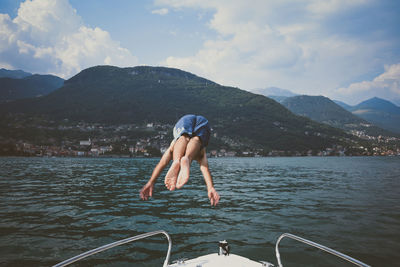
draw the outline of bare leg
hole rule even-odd
[[[188,136],[184,135],[181,135],[175,143],[173,150],[173,162],[170,167],[165,177],[165,184],[167,188],[171,191],[175,190],[177,181],[178,174],[180,169],[180,161],[186,150],[186,147],[189,141],[190,140]]]
[[[196,137],[191,138],[188,144],[186,149],[185,156],[182,157],[180,163],[180,170],[176,185],[176,188],[180,188],[185,184],[186,184],[189,179],[190,173],[190,167],[191,163],[196,155],[200,152],[201,147],[201,143],[200,138],[196,136]]]

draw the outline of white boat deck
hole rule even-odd
[[[167,266],[174,267],[226,267],[255,267],[268,266],[268,265],[255,261],[249,259],[238,255],[232,254],[227,256],[221,255],[216,254],[218,253],[212,253],[214,254],[209,254],[192,259],[183,261],[179,261],[176,263]]]

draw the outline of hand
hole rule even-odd
[[[211,205],[216,206],[218,204],[220,197],[218,193],[217,192],[213,186],[212,188],[208,189],[208,198],[210,199]]]
[[[143,200],[148,200],[149,197],[152,197],[153,190],[154,184],[148,182],[140,191],[140,198]]]

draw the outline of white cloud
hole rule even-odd
[[[121,66],[131,66],[137,64],[137,59],[126,49],[122,48],[118,42],[112,39],[109,33],[99,28],[86,27],[83,21],[67,0],[28,0],[20,4],[17,17],[12,20],[7,14],[0,14],[0,58],[0,65],[8,68],[12,67],[28,71],[50,73],[66,77],[73,75],[83,69],[94,65],[105,64],[111,64]]]
[[[208,26],[220,34],[219,38],[205,41],[202,49],[192,56],[183,58],[170,56],[162,64],[185,69],[207,77],[223,84],[240,86],[245,88],[254,87],[260,87],[260,80],[265,80],[266,76],[274,77],[273,72],[265,73],[264,69],[275,69],[286,68],[296,64],[302,55],[301,47],[284,36],[276,29],[265,23],[263,16],[269,10],[267,1],[253,1],[251,5],[244,1],[159,1],[159,4],[169,5],[173,8],[181,8],[188,7],[210,9],[214,9],[215,13]]]
[[[174,0],[157,0],[155,4],[176,9],[183,9],[188,8],[212,11],[214,15],[207,25],[217,33],[217,38],[209,39],[204,42],[202,48],[191,56],[168,56],[162,64],[187,70],[206,77],[226,85],[232,85],[247,89],[275,86],[289,89],[298,93],[330,95],[335,89],[353,81],[354,77],[359,77],[376,69],[385,63],[384,59],[375,56],[386,49],[389,43],[380,39],[364,41],[355,34],[351,35],[341,34],[340,30],[335,32],[336,25],[328,29],[327,25],[339,14],[369,5],[371,0],[330,0],[325,1],[315,0],[311,1],[307,0],[286,1],[278,0],[255,0],[250,2],[239,0],[192,0],[188,1]]]
[[[400,63],[398,64],[394,64],[389,66],[385,66],[385,71],[371,81],[364,81],[356,83],[352,83],[350,86],[343,88],[339,88],[337,91],[337,95],[340,96],[340,99],[351,104],[356,104],[360,101],[357,100],[361,98],[367,99],[376,96],[390,100],[400,105]]]
[[[164,15],[168,14],[169,10],[166,8],[160,8],[162,9],[157,9],[152,11],[151,13],[153,14]]]
[[[342,10],[344,10],[353,6],[361,5],[370,2],[370,0],[322,0],[324,1],[318,0],[313,0],[308,2],[307,8],[309,11],[319,16],[333,13]]]
[[[246,88],[250,85],[255,88],[260,80],[264,80],[265,75],[270,75],[264,72],[265,69],[273,69],[277,70],[293,66],[302,56],[302,51],[301,47],[287,40],[277,32],[272,30],[268,27],[261,28],[257,24],[249,23],[236,26],[236,34],[228,38],[223,38],[216,40],[210,40],[204,43],[204,47],[193,56],[184,58],[168,57],[165,62],[169,66],[176,66],[186,70],[190,70],[226,85],[235,85]],[[271,79],[275,75],[271,75]]]

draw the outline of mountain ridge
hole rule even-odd
[[[361,109],[372,109],[397,115],[400,115],[400,107],[391,102],[387,100],[376,97],[375,97],[368,99],[350,108],[353,111]]]
[[[328,98],[323,96],[315,96],[302,95],[286,98],[282,103],[283,105],[296,114],[308,117],[317,121],[327,123],[329,124],[329,121],[338,122],[338,124],[355,123],[366,123],[366,121],[352,114],[346,110],[336,104]]]
[[[0,112],[13,113],[20,112],[35,116],[46,116],[51,119],[57,120],[70,119],[68,120],[113,123],[133,123],[154,122],[158,121],[173,124],[181,116],[188,113],[201,114],[208,118],[215,132],[221,138],[233,138],[245,146],[252,146],[261,149],[304,150],[328,147],[336,143],[341,143],[351,137],[342,131],[332,127],[314,122],[306,118],[297,116],[276,102],[264,96],[253,94],[237,88],[224,86],[181,70],[171,68],[142,66],[126,68],[120,68],[112,66],[96,66],[84,70],[65,82],[63,86],[48,95],[34,99],[17,100],[11,103],[0,105]]]
[[[350,108],[351,112],[376,125],[382,128],[398,133],[400,133],[400,107],[387,100],[376,97],[365,100],[357,105]]]
[[[307,117],[318,122],[326,124],[349,131],[362,131],[369,135],[375,136],[379,135],[396,136],[396,134],[385,129],[381,129],[371,122],[345,109],[339,104],[324,96],[317,96],[299,95],[301,96],[288,97],[280,103],[296,114]]]
[[[259,88],[251,90],[251,92],[259,94],[261,94],[268,97],[271,96],[277,96],[290,97],[298,95],[294,93],[289,90],[276,87],[269,87],[265,88]]]
[[[27,77],[32,75],[32,73],[29,73],[22,70],[10,70],[2,68],[0,70],[0,78],[12,78],[19,79]]]
[[[4,77],[0,78],[0,102],[5,102],[12,101],[18,99],[28,98],[35,97],[48,94],[53,91],[59,88],[63,85],[64,81],[63,79],[53,75],[44,75],[34,74],[22,78],[18,78]]]

